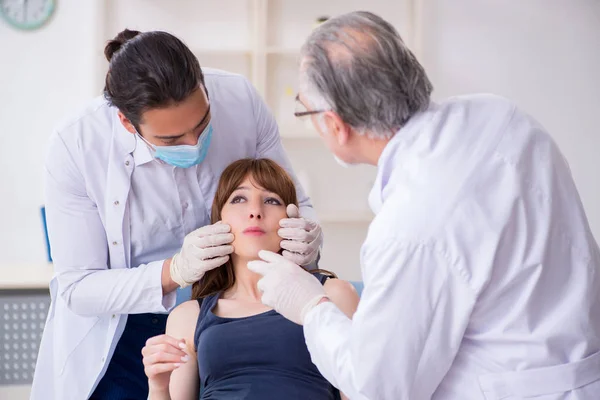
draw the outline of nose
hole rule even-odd
[[[250,208],[249,213],[250,211],[249,218],[251,219],[255,219],[259,220],[262,219],[263,215],[262,209],[260,204],[259,203],[255,203],[250,206]]]
[[[262,217],[261,212],[259,211],[254,211],[249,214],[250,219],[256,219],[260,220]]]
[[[198,142],[199,138],[200,137],[193,134],[189,135],[186,135],[183,139],[183,141],[182,141],[184,145],[193,146],[195,146]]]

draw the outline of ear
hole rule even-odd
[[[135,128],[128,118],[120,111],[118,111],[118,116],[120,120],[120,121],[127,131],[133,134],[136,134],[136,130]]]
[[[350,129],[348,125],[342,120],[338,114],[332,111],[328,111],[324,113],[325,126],[327,126],[328,130],[334,137],[337,142],[340,146],[346,145],[349,139],[350,133]]]

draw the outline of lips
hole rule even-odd
[[[260,236],[265,234],[265,232],[262,228],[256,227],[248,227],[250,228],[246,228],[243,232],[244,234],[254,236]]]

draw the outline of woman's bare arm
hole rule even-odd
[[[199,313],[199,303],[195,299],[181,304],[171,312],[167,321],[166,334],[176,338],[185,340],[186,347],[184,350],[190,358],[172,373],[169,387],[171,396],[171,400],[197,400],[199,393],[199,377],[196,350],[194,344],[194,336]]]
[[[142,351],[145,372],[149,379],[149,400],[197,400],[199,392],[199,379],[196,354],[194,347],[194,334],[199,312],[199,306],[197,301],[189,301],[180,305],[171,312],[167,320],[166,334],[150,338]]]

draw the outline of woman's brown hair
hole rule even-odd
[[[257,185],[280,196],[286,206],[290,204],[298,205],[295,185],[289,174],[280,166],[270,159],[254,159],[248,158],[235,161],[226,168],[221,175],[212,205],[211,214],[211,223],[215,223],[221,220],[221,211],[231,195],[248,176]],[[192,299],[203,298],[230,289],[235,283],[235,275],[231,259],[222,266],[207,272],[201,280],[192,286]],[[334,273],[324,270],[310,270],[311,273],[321,273],[332,277],[336,277]]]

